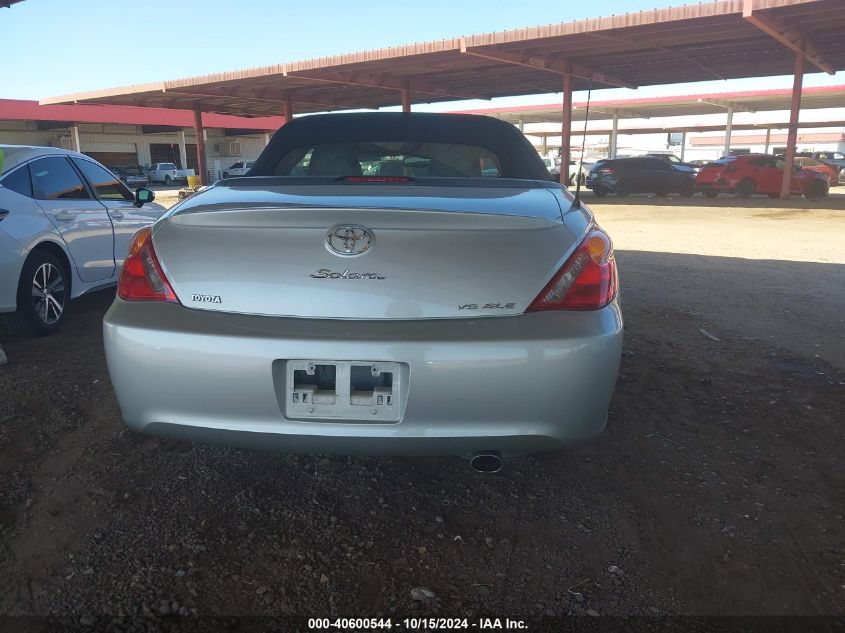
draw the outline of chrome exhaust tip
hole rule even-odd
[[[470,460],[471,467],[477,472],[484,473],[495,473],[500,471],[502,467],[502,459],[501,454],[497,451],[481,451],[473,455]]]

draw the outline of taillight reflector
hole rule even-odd
[[[594,227],[583,240],[558,272],[528,307],[528,312],[547,310],[595,310],[606,306],[615,298],[618,288],[618,276],[612,243],[608,235],[598,227]]]
[[[152,244],[152,230],[147,227],[140,230],[133,236],[128,255],[124,261],[118,285],[117,295],[122,299],[130,301],[162,301],[178,303],[178,300],[159,263]]]

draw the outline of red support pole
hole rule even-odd
[[[283,103],[283,108],[282,115],[285,120],[285,124],[291,121],[293,117],[293,105],[291,99],[286,99]]]
[[[206,160],[204,133],[202,118],[202,114],[201,109],[197,108],[193,110],[194,116],[194,128],[196,137],[197,161],[201,185],[208,185],[208,172]]]
[[[803,80],[805,56],[802,45],[802,51],[795,54],[794,77],[789,124],[788,129],[787,145],[780,196],[782,198],[788,198],[790,194],[791,182],[794,173],[793,168],[796,149]]]
[[[561,160],[560,167],[560,183],[565,185],[568,184],[569,174],[569,166],[571,154],[571,136],[572,114],[573,101],[572,80],[572,75],[568,74],[563,74],[563,97],[562,116],[560,156]]]
[[[406,113],[411,112],[411,104],[410,91],[407,86],[401,89],[401,99],[402,111]]]

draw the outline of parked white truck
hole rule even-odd
[[[194,175],[194,169],[187,169],[181,170],[177,168],[176,163],[155,163],[150,166],[146,173],[150,183],[162,183],[169,186],[175,182],[186,182],[189,175]]]

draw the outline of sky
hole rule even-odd
[[[26,0],[0,12],[0,44],[5,57],[0,62],[0,98],[35,99],[83,91],[199,75],[458,36],[681,5],[683,0],[606,0],[601,3],[567,0],[448,0],[357,2],[334,0],[131,0]],[[604,99],[792,86],[788,77],[643,87],[637,90],[615,89],[597,91],[596,98]],[[555,96],[528,96],[464,103],[463,108],[549,102]],[[845,84],[845,72],[832,76],[816,73],[805,76],[805,86]],[[425,109],[449,109],[450,105],[435,105]]]

